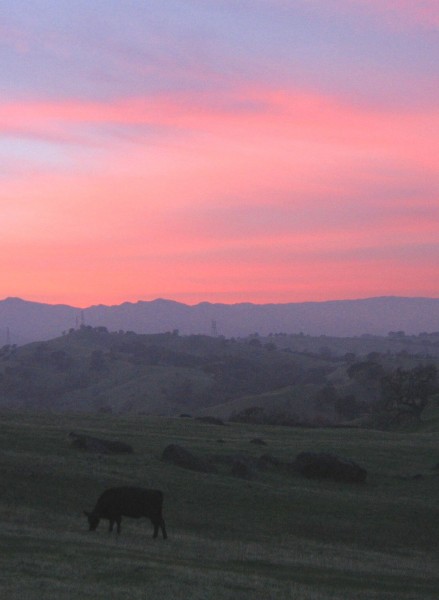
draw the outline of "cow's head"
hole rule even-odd
[[[91,512],[84,511],[85,516],[87,516],[89,525],[89,531],[93,531],[96,530],[100,520],[94,513],[89,513]]]

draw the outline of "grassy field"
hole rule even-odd
[[[0,414],[0,596],[9,600],[99,598],[196,600],[207,599],[308,599],[312,600],[437,599],[439,587],[439,471],[432,468],[439,462],[439,435],[434,431],[396,433],[341,429],[313,430],[242,425],[216,426],[185,419],[99,415],[63,415],[4,412]],[[181,469],[159,460],[164,447],[175,442],[201,455],[246,453],[255,457],[267,452],[286,462],[303,450],[330,451],[355,460],[368,469],[367,484],[354,486],[330,481],[312,481],[280,471],[263,471],[251,480],[238,479],[226,473],[204,474]],[[94,532],[88,532],[83,510],[92,508],[100,492],[108,486],[130,484],[163,489],[165,496],[165,515],[169,540],[153,539],[151,522],[123,519],[121,535],[108,534],[106,521]],[[132,455],[114,456],[89,454],[72,448],[67,435],[72,431],[129,442],[136,452]],[[265,439],[267,446],[256,446],[249,441],[256,436]]]

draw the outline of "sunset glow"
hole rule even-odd
[[[7,1],[0,26],[0,45],[3,63],[0,102],[0,194],[2,225],[0,244],[0,298],[16,296],[35,301],[86,306],[165,297],[191,304],[201,302],[288,302],[356,298],[387,295],[439,297],[439,5],[436,1],[416,3],[403,0],[227,1],[199,0],[130,2],[110,1],[46,2]]]

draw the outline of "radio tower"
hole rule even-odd
[[[217,328],[217,324],[216,320],[212,320],[211,323],[211,336],[213,337],[217,337],[218,333]]]

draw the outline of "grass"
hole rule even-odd
[[[394,433],[338,429],[313,430],[242,425],[214,426],[189,420],[152,417],[114,417],[110,415],[65,415],[4,412],[0,416],[0,597],[14,599],[139,598],[190,599],[286,599],[305,600],[354,599],[359,600],[392,599],[411,600],[436,598],[439,587],[437,535],[439,528],[439,474],[431,468],[439,462],[438,433],[430,431]],[[366,485],[352,486],[334,482],[306,480],[281,471],[263,472],[250,482],[223,474],[203,474],[177,468],[159,460],[165,445],[176,442],[202,455],[238,453],[257,455],[267,452],[287,462],[304,450],[326,450],[354,459],[369,470]],[[164,489],[165,511],[169,540],[153,540],[150,522],[123,519],[121,536],[109,535],[104,521],[96,532],[88,533],[82,509],[91,509],[103,488],[124,483]],[[136,452],[128,456],[99,456],[74,450],[67,439],[70,430],[129,442]],[[254,437],[262,437],[268,444],[263,449],[248,442]]]

